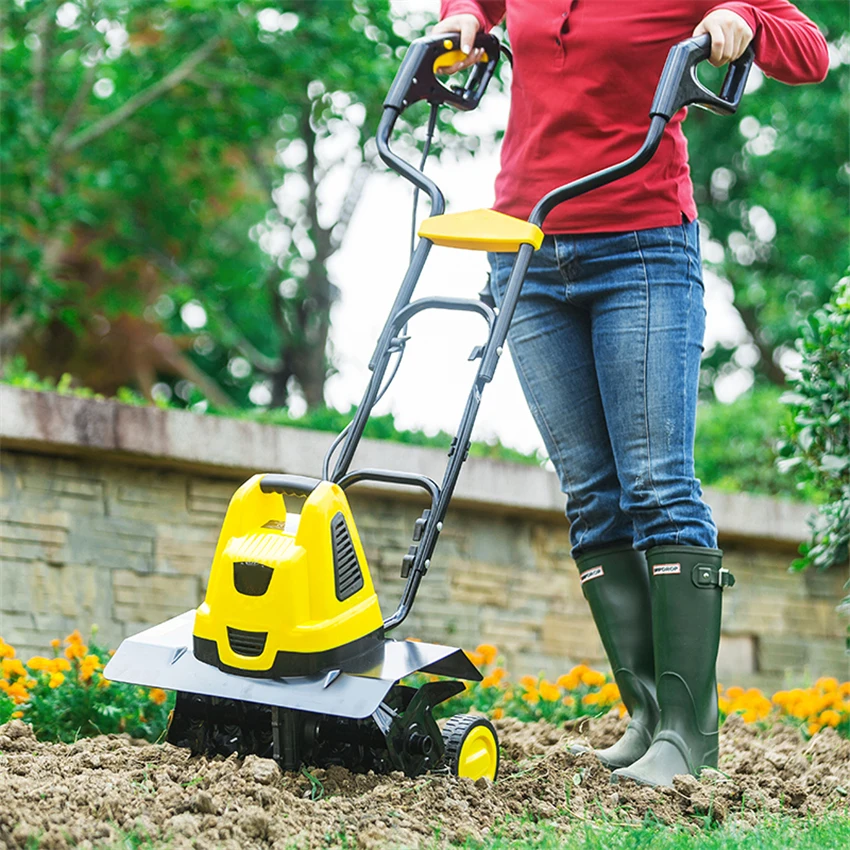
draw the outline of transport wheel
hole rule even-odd
[[[445,749],[445,762],[452,774],[475,780],[482,777],[495,781],[499,764],[499,751],[497,734],[491,723],[484,717],[473,715],[454,715],[445,725],[442,732]]]

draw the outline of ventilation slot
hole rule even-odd
[[[233,652],[243,657],[257,657],[261,655],[265,647],[267,636],[267,632],[250,632],[228,627],[227,630],[229,643]]]
[[[242,594],[250,596],[262,596],[267,592],[273,573],[273,568],[254,562],[234,562],[233,566],[234,572],[234,584],[237,591]]]
[[[339,601],[344,601],[364,587],[364,580],[356,552],[343,514],[339,511],[331,521],[331,529],[335,576],[336,595]]]

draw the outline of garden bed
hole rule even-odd
[[[53,849],[123,845],[127,835],[177,850],[346,847],[365,850],[438,847],[487,836],[494,827],[518,816],[549,822],[554,829],[569,829],[584,819],[640,825],[648,820],[702,828],[712,821],[756,826],[763,817],[778,813],[800,817],[839,813],[850,818],[850,742],[828,727],[807,741],[795,728],[781,723],[763,728],[732,714],[722,729],[720,771],[707,771],[700,780],[681,776],[673,789],[644,789],[629,782],[610,785],[610,773],[589,754],[575,756],[566,751],[569,741],[582,737],[599,746],[619,736],[625,722],[615,711],[598,720],[579,720],[566,730],[544,722],[522,723],[510,717],[496,721],[504,754],[498,783],[430,776],[409,780],[401,776],[358,776],[340,768],[283,775],[273,761],[253,757],[206,760],[165,744],[156,745],[113,734],[68,744],[37,742],[28,725],[14,720],[0,728],[0,847]]]

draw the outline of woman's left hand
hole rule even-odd
[[[721,9],[712,12],[705,17],[695,29],[693,33],[694,37],[709,33],[711,40],[711,55],[709,60],[712,65],[719,67],[740,57],[744,52],[754,37],[754,33],[744,19],[736,13],[730,10]]]

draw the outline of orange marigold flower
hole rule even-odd
[[[529,675],[525,675],[520,678],[519,683],[527,690],[536,689],[539,681],[538,677],[533,676]]]
[[[0,679],[0,691],[1,691],[7,694],[10,687],[9,683],[3,679]]]
[[[488,644],[480,644],[476,649],[477,653],[482,656],[484,664],[488,665],[493,663],[496,659],[497,655],[497,650],[495,646]]]
[[[616,683],[605,683],[599,691],[599,695],[600,703],[613,704],[617,702],[620,698],[620,694],[619,689]]]
[[[498,687],[499,683],[499,678],[491,674],[484,677],[480,683],[481,687],[487,688],[491,688]]]
[[[575,674],[574,672],[569,672],[571,673],[562,675],[558,678],[556,683],[562,688],[566,690],[574,690],[578,688],[581,682],[580,675]]]
[[[83,639],[81,634],[77,628],[72,633],[65,638],[65,644],[79,644],[83,643]]]
[[[589,670],[581,675],[581,680],[584,685],[591,687],[597,687],[605,684],[606,680],[606,676],[601,672],[594,670]]]
[[[83,658],[88,652],[88,647],[81,643],[77,642],[72,642],[65,648],[65,656],[70,660]]]
[[[536,688],[527,690],[523,695],[522,699],[531,704],[535,704],[539,701],[540,695]]]
[[[19,719],[23,717],[23,711],[17,710],[19,711],[14,711],[11,715],[11,719]]]
[[[501,708],[495,708],[492,713],[492,717],[497,720],[504,717],[504,710]]]
[[[26,666],[33,671],[39,672],[47,669],[51,659],[41,656],[35,656],[28,661]]]
[[[149,697],[151,701],[158,705],[162,705],[166,701],[167,697],[167,692],[159,688],[152,688],[149,692]]]
[[[562,699],[562,703],[566,706],[570,707],[575,705],[575,699],[572,695],[567,695]]]
[[[17,704],[21,704],[25,702],[29,699],[29,694],[23,682],[17,681],[7,687],[6,691],[7,695]]]
[[[101,678],[97,685],[98,688],[106,688],[111,685],[111,681],[105,678],[101,677]]]
[[[832,708],[821,713],[819,717],[819,720],[822,724],[833,727],[837,726],[842,720],[840,713]]]
[[[492,670],[490,675],[495,678],[497,682],[501,682],[507,675],[507,673],[505,669],[501,667],[497,667]]]
[[[58,688],[65,681],[65,677],[63,673],[59,672],[55,672],[50,675],[49,683],[49,687],[52,689]]]
[[[585,705],[595,705],[599,703],[599,693],[589,693],[582,697],[582,703]]]
[[[10,645],[6,643],[2,637],[0,637],[0,659],[9,658],[14,658],[16,654],[14,648]]]
[[[743,696],[745,692],[744,689],[738,686],[734,686],[729,688],[726,692],[727,698],[734,700],[739,698]]]
[[[541,698],[545,701],[553,702],[559,700],[561,696],[561,689],[544,679],[540,682],[539,691]]]
[[[465,653],[473,665],[477,667],[484,664],[484,659],[482,655],[476,651],[465,651]]]
[[[61,644],[61,640],[59,638],[55,638],[50,642],[52,649],[53,647],[56,651],[60,648]]]
[[[839,687],[839,684],[837,679],[833,677],[820,677],[815,683],[815,687],[825,692],[837,691]]]
[[[808,733],[811,737],[818,732],[822,727],[820,723],[814,722],[810,722],[808,726]]]
[[[20,659],[14,658],[4,658],[0,664],[0,668],[4,677],[8,679],[13,675],[17,677],[26,676],[26,670]]]
[[[69,671],[71,667],[69,661],[64,658],[57,657],[49,660],[45,669],[47,673],[65,672]]]

